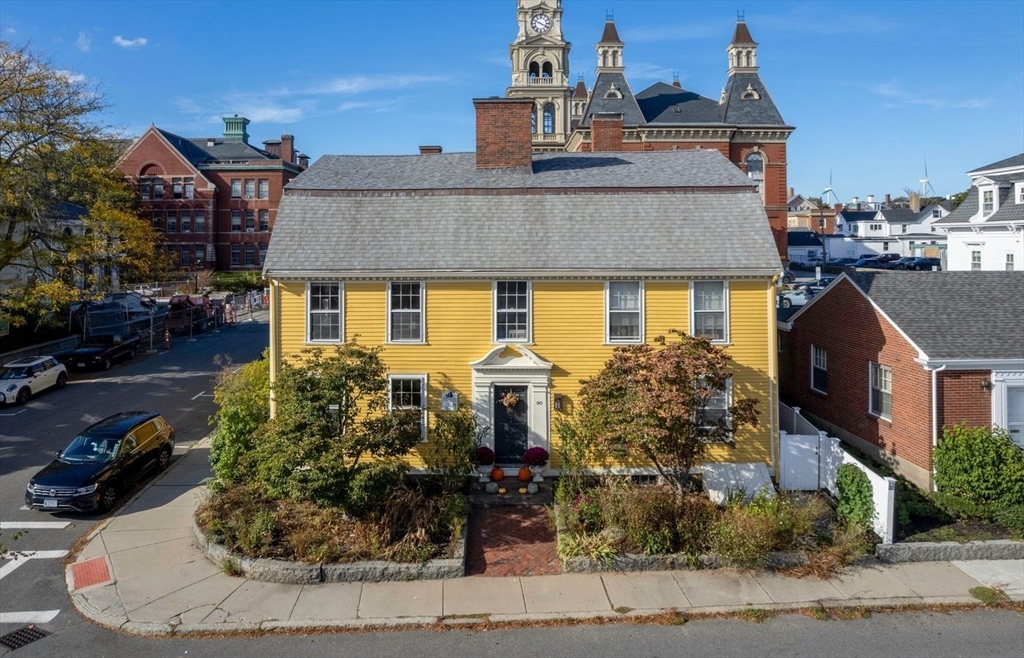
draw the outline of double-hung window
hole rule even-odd
[[[255,179],[245,179],[245,198],[250,199],[254,198],[255,194]]]
[[[707,337],[714,342],[727,342],[728,338],[727,317],[727,285],[725,281],[696,281],[692,283],[691,294],[691,319],[692,335]]]
[[[176,233],[178,229],[177,226],[177,211],[173,210],[166,211],[166,233]]]
[[[971,271],[980,271],[982,268],[982,256],[980,250],[976,250],[971,252]]]
[[[389,375],[389,410],[406,410],[418,412],[421,441],[427,441],[427,431],[426,414],[427,410],[426,375]]]
[[[196,233],[205,231],[205,209],[196,209],[194,212],[194,223]]]
[[[237,266],[241,265],[241,245],[237,243],[230,245],[230,264],[233,266]]]
[[[184,199],[194,199],[194,179],[190,177],[186,177],[184,180]]]
[[[245,244],[244,259],[244,265],[249,266],[255,265],[255,244],[249,243]]]
[[[181,199],[183,195],[183,183],[182,178],[172,178],[172,198],[177,199]]]
[[[891,419],[892,401],[892,373],[891,368],[870,362],[870,413],[886,419]]]
[[[231,231],[241,231],[241,210],[231,210]]]
[[[140,179],[139,187],[140,193],[140,198],[143,200],[149,200],[152,195],[152,186],[151,182],[147,179]]]
[[[987,215],[993,212],[994,208],[994,192],[991,190],[985,190],[982,194],[983,204],[982,206],[983,214]]]
[[[388,342],[423,342],[424,338],[423,320],[424,314],[423,284],[419,282],[390,282],[388,286]]]
[[[812,344],[811,349],[811,389],[822,394],[827,394],[828,389],[827,368],[827,350]]]
[[[269,194],[269,179],[258,179],[258,198],[263,199],[268,198]]]
[[[341,283],[335,282],[312,282],[308,284],[307,295],[307,338],[308,342],[336,342],[342,340],[342,290]]]
[[[259,210],[259,231],[264,232],[269,230],[269,210]]]
[[[158,200],[164,198],[164,183],[162,179],[155,179],[153,182],[153,198]]]
[[[180,210],[181,232],[184,233],[191,233],[191,210],[187,209]]]
[[[236,199],[241,198],[242,194],[242,183],[241,179],[231,179],[231,198]]]
[[[496,342],[528,342],[530,338],[530,285],[528,281],[496,281],[494,292],[495,315],[494,320]]]
[[[245,230],[248,232],[253,232],[255,229],[255,210],[245,210]]]
[[[613,343],[629,343],[642,342],[643,332],[643,283],[638,281],[609,281],[606,288],[606,342]]]
[[[1014,271],[1014,253],[1005,253],[1005,271]]]
[[[729,415],[729,407],[731,402],[732,386],[732,380],[730,378],[725,381],[725,385],[724,389],[713,393],[707,400],[703,410],[700,416],[701,421],[700,425],[702,429],[709,430],[716,426],[720,421],[724,422],[727,428],[731,429],[731,419]]]

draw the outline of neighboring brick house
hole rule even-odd
[[[517,0],[518,35],[510,47],[512,82],[505,93],[508,98],[529,98],[535,103],[531,111],[532,144],[535,151],[649,151],[691,149],[716,149],[757,183],[780,257],[786,259],[787,197],[787,140],[794,128],[786,124],[758,73],[757,48],[743,18],[737,22],[732,40],[726,48],[728,67],[722,92],[711,99],[681,87],[677,77],[672,83],[658,82],[634,95],[630,87],[624,57],[625,46],[612,19],[607,19],[596,47],[596,79],[589,92],[581,81],[570,87],[569,44],[562,30],[562,4],[560,0]],[[600,124],[611,131],[600,131],[593,121],[598,118],[617,118]]]
[[[262,150],[248,143],[248,118],[236,116],[226,118],[223,137],[185,138],[152,126],[130,146],[117,165],[138,191],[146,212],[163,238],[161,247],[175,260],[181,269],[212,269],[222,271],[259,271],[268,247],[284,185],[306,168],[309,159],[295,149],[293,135],[264,141]]]
[[[773,471],[777,460],[777,393],[774,306],[778,256],[755,184],[716,150],[604,153],[532,152],[530,99],[476,99],[476,153],[442,153],[436,148],[405,156],[326,156],[288,185],[264,272],[270,286],[270,373],[274,382],[281,363],[314,346],[330,347],[348,340],[385,348],[382,356],[390,372],[392,404],[438,413],[446,399],[477,412],[500,464],[518,466],[526,446],[542,446],[553,453],[552,467],[559,467],[557,423],[579,401],[580,380],[597,374],[618,345],[649,343],[673,329],[708,337],[730,354],[733,380],[714,408],[728,407],[731,393],[760,400],[760,426],[738,428],[732,446],[714,445],[708,460],[764,464]],[[425,444],[409,458],[417,468],[433,437],[423,422]],[[511,392],[519,399],[512,408],[501,401]]]
[[[943,428],[962,422],[979,426],[995,425],[1007,429],[1016,443],[1024,443],[1024,277],[1011,272],[847,272],[789,318],[779,321],[781,398],[801,411],[821,428],[877,458],[922,487],[931,487],[933,445]]]

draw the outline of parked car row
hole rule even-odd
[[[941,260],[937,258],[919,257],[902,257],[898,254],[884,254],[880,255],[863,255],[859,258],[840,258],[828,261],[828,265],[832,266],[850,268],[865,268],[899,270],[931,270],[935,268],[941,270]]]

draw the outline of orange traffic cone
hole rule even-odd
[[[169,329],[165,328],[164,337],[164,345],[165,349],[170,349],[171,345],[171,340],[170,336]]]

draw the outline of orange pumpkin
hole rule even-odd
[[[532,474],[529,468],[524,466],[519,469],[518,474],[518,480],[522,482],[529,482],[532,478]]]
[[[499,481],[503,480],[505,476],[504,471],[500,468],[494,468],[491,473],[491,479],[494,481]]]

